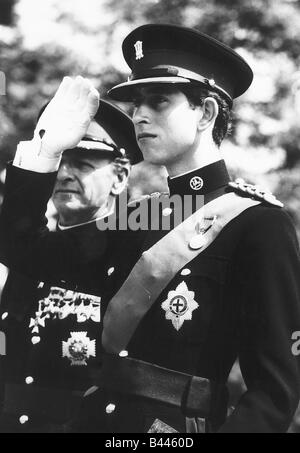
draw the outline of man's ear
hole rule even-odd
[[[202,114],[202,115],[198,123],[198,129],[199,131],[203,131],[209,128],[209,127],[213,127],[215,123],[215,121],[219,113],[219,107],[217,101],[212,97],[207,97],[204,101],[202,108],[201,106]]]
[[[111,193],[116,196],[121,194],[127,185],[129,177],[131,170],[131,166],[128,162],[128,164],[116,164],[114,168],[115,178],[115,180],[112,186]]]

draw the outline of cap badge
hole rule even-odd
[[[164,301],[161,306],[166,313],[165,317],[172,322],[174,328],[179,331],[183,324],[187,320],[192,320],[192,315],[193,311],[199,307],[198,303],[194,299],[194,292],[188,290],[188,288],[185,282],[182,282],[176,289],[175,291],[171,291],[169,292],[167,300]]]
[[[63,341],[62,348],[62,356],[68,358],[71,362],[71,366],[87,366],[87,360],[91,357],[96,357],[96,340],[90,340],[87,336],[87,332],[71,332],[71,338],[66,342]]]
[[[143,42],[141,41],[137,41],[134,45],[136,53],[136,60],[139,60],[143,58],[144,57],[143,50]]]
[[[204,185],[204,182],[202,178],[198,176],[194,176],[190,181],[190,186],[194,191],[198,191],[202,189]]]

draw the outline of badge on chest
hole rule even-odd
[[[87,360],[91,357],[96,357],[96,340],[92,340],[87,336],[87,332],[71,332],[71,336],[67,342],[63,342],[62,349],[62,358],[67,357],[71,362],[71,366],[87,366]]]
[[[35,314],[35,318],[31,318],[29,328],[32,329],[32,333],[39,333],[39,327],[45,327],[46,320],[55,319],[63,320],[71,316],[75,316],[78,323],[83,323],[90,320],[96,323],[101,323],[101,298],[93,295],[89,295],[57,287],[51,287],[48,296],[40,300],[38,304],[38,309]]]
[[[175,291],[170,291],[166,300],[161,305],[162,309],[166,312],[165,317],[166,319],[171,321],[175,329],[179,331],[185,321],[192,320],[193,311],[197,309],[200,305],[194,300],[195,294],[193,291],[189,291],[186,283],[182,281],[182,283],[178,285]]]

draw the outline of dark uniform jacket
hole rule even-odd
[[[62,282],[58,285],[35,281],[24,275],[11,271],[4,289],[1,304],[2,317],[0,327],[6,337],[6,351],[4,371],[4,400],[0,430],[18,431],[20,427],[19,419],[23,414],[30,415],[31,429],[46,429],[47,423],[57,424],[70,423],[85,391],[93,384],[90,374],[90,368],[101,349],[101,334],[100,330],[101,314],[101,297],[98,285],[93,288],[98,295],[80,292],[77,287],[67,289],[66,284]],[[39,393],[35,394],[35,389],[39,387]]]
[[[213,429],[222,432],[278,433],[287,431],[298,403],[300,380],[299,359],[292,354],[292,334],[300,329],[300,279],[299,250],[294,228],[289,217],[284,210],[264,202],[248,209],[229,223],[210,246],[178,272],[140,322],[127,347],[130,357],[173,370],[210,379],[214,387],[210,418]],[[55,175],[41,175],[9,167],[1,222],[10,264],[20,269],[27,267],[32,274],[46,275],[52,271],[44,260],[48,251],[50,261],[56,253],[62,254],[55,272],[62,275],[76,273],[76,267],[90,259],[91,254],[85,237],[98,237],[98,254],[108,236],[89,227],[55,239],[41,227],[47,201],[51,193]],[[105,432],[126,432],[148,431],[158,419],[178,431],[185,431],[185,414],[167,415],[160,411],[144,409],[142,405],[120,395],[99,390],[86,405],[84,430],[97,430],[92,420],[98,420],[98,430]],[[106,278],[104,308],[122,284],[141,255],[167,233],[162,231],[136,232],[118,233],[109,239],[107,260],[102,269],[114,268],[114,272]],[[178,287],[183,284],[186,289],[186,299],[193,298],[197,305],[178,331],[167,317],[162,305],[169,299],[171,291],[180,292]],[[218,197],[228,191],[228,181],[223,165],[219,163],[194,172],[204,180],[202,193],[206,202]],[[238,356],[247,389],[233,413],[225,422],[226,391],[225,386],[230,370]],[[183,195],[190,192],[190,179],[193,174],[170,181],[170,193]],[[112,417],[105,409],[112,403],[117,407]]]
[[[74,332],[80,332],[79,338],[89,338],[94,344],[94,351],[90,357],[95,357],[99,341],[99,349],[101,344],[100,328],[101,316],[101,296],[79,291],[77,287],[70,289],[63,282],[59,285],[37,282],[21,274],[11,271],[4,289],[1,304],[1,312],[3,316],[1,327],[6,334],[7,344],[7,367],[6,378],[9,382],[24,383],[27,376],[35,376],[41,385],[46,387],[50,385],[60,388],[79,390],[85,390],[91,383],[86,367],[87,361],[85,357],[81,358],[78,350],[78,359],[67,352],[63,353],[64,343],[71,339]],[[100,289],[96,288],[94,292],[100,295]],[[85,341],[88,346],[90,341]]]

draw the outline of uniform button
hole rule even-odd
[[[106,413],[108,414],[112,414],[114,412],[116,408],[115,404],[110,403],[106,408]]]
[[[29,417],[25,415],[24,415],[20,417],[19,420],[20,424],[24,425],[25,424],[29,421]]]
[[[181,272],[182,277],[183,276],[187,276],[191,274],[191,270],[186,268],[187,269],[183,269]]]
[[[173,211],[171,208],[165,208],[164,210],[163,208],[162,215],[166,217],[171,215]]]
[[[3,313],[1,318],[3,321],[8,317],[8,313],[6,312],[4,313]]]
[[[29,376],[27,377],[26,377],[25,381],[27,385],[30,385],[34,383],[34,381],[33,377]]]
[[[121,351],[119,354],[119,356],[123,358],[128,357],[128,351],[124,350],[125,351]]]
[[[33,345],[34,345],[38,344],[41,340],[42,339],[38,336],[33,336],[31,341]]]
[[[110,276],[114,273],[115,269],[116,268],[112,267],[108,269],[107,274],[109,276]]]

